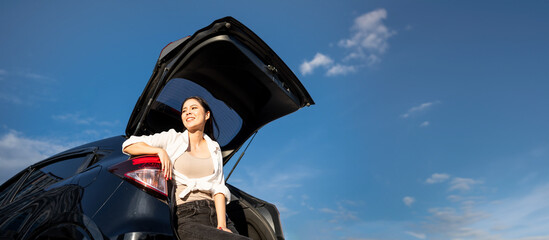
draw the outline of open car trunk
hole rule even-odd
[[[184,131],[180,116],[180,107],[183,100],[190,96],[202,96],[209,104],[217,124],[214,128],[214,136],[222,148],[225,163],[256,130],[271,121],[314,103],[311,97],[293,73],[279,57],[254,33],[238,21],[229,16],[215,21],[209,26],[198,31],[193,35],[174,42],[164,48],[156,65],[153,74],[135,107],[128,123],[126,131],[126,136],[151,134],[171,129]]]
[[[199,96],[205,99],[211,108],[214,119],[214,138],[221,145],[225,164],[251,135],[264,125],[276,119],[315,103],[309,94],[293,73],[274,51],[249,29],[232,17],[217,20],[190,36],[171,43],[163,49],[148,83],[133,111],[126,129],[126,136],[135,135],[148,135],[171,129],[184,131],[181,116],[181,103],[189,96]],[[242,234],[257,239],[284,239],[277,209],[274,205],[249,195],[235,187],[229,186],[232,194],[231,202],[227,207],[227,213]],[[170,203],[174,203],[172,186]]]

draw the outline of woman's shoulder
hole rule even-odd
[[[164,139],[170,141],[175,141],[179,139],[184,139],[184,135],[183,132],[179,132],[174,129],[169,129],[149,136],[155,136],[153,137]]]
[[[206,134],[204,134],[204,138],[205,138],[208,144],[210,144],[215,147],[220,148],[220,147],[219,143],[215,140],[214,140],[211,138]]]
[[[167,134],[171,134],[178,135],[182,134],[182,132],[179,132],[172,128],[167,131],[163,131],[166,132]]]
[[[132,136],[139,137],[148,137],[153,136],[170,135],[177,135],[182,133],[176,131],[176,130],[172,128],[173,129],[166,130],[159,132],[154,133],[146,135],[142,135],[138,136],[139,135],[134,135]]]
[[[156,134],[166,135],[183,136],[184,132],[180,132],[172,128],[171,129],[162,131],[162,132]]]
[[[214,140],[208,138],[206,141],[208,145],[208,147],[211,152],[216,154],[217,157],[217,155],[221,156],[221,148],[218,142]]]
[[[171,137],[175,139],[179,139],[185,141],[187,141],[188,137],[188,134],[187,136],[186,131],[181,132],[177,131],[176,130],[172,128],[167,131],[165,131],[165,134],[170,136]]]

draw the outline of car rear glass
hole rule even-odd
[[[49,164],[39,169],[34,171],[30,174],[22,185],[21,189],[19,189],[14,198],[14,200],[18,199],[31,194],[42,190],[50,185],[73,176],[84,162],[89,158],[89,155],[79,155],[75,156],[72,156],[66,159]]]
[[[178,122],[178,127],[176,130],[181,131],[183,127],[180,116],[181,116],[180,107],[185,99],[192,96],[197,96],[201,97],[207,102],[211,109],[215,120],[214,127],[214,136],[221,147],[227,145],[238,133],[242,126],[242,119],[235,111],[222,101],[213,96],[210,92],[198,84],[186,79],[180,78],[174,78],[167,83],[153,105],[153,110],[160,111],[166,114],[173,115],[170,117],[174,118],[174,114]],[[165,109],[167,105],[169,108]]]

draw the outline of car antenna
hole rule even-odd
[[[258,131],[255,131],[252,137],[248,143],[248,144],[244,150],[241,154],[237,161],[227,176],[225,180],[226,183],[227,181],[235,169],[236,167],[239,163],[247,149],[257,134]]]

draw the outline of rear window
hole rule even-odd
[[[25,180],[21,187],[15,195],[14,200],[18,199],[31,194],[37,192],[41,191],[50,185],[68,178],[74,176],[78,170],[83,164],[90,157],[89,153],[88,155],[81,155],[73,156],[69,158],[59,161],[52,163],[32,172]]]
[[[222,101],[213,96],[211,93],[201,86],[189,80],[181,78],[174,78],[169,81],[157,98],[151,109],[153,114],[149,115],[148,120],[151,125],[156,127],[154,129],[164,131],[173,128],[178,131],[183,131],[183,126],[180,109],[183,101],[187,98],[193,96],[198,96],[204,98],[212,110],[212,114],[215,120],[214,125],[214,136],[221,147],[227,145],[238,133],[242,126],[242,119],[235,111]]]

